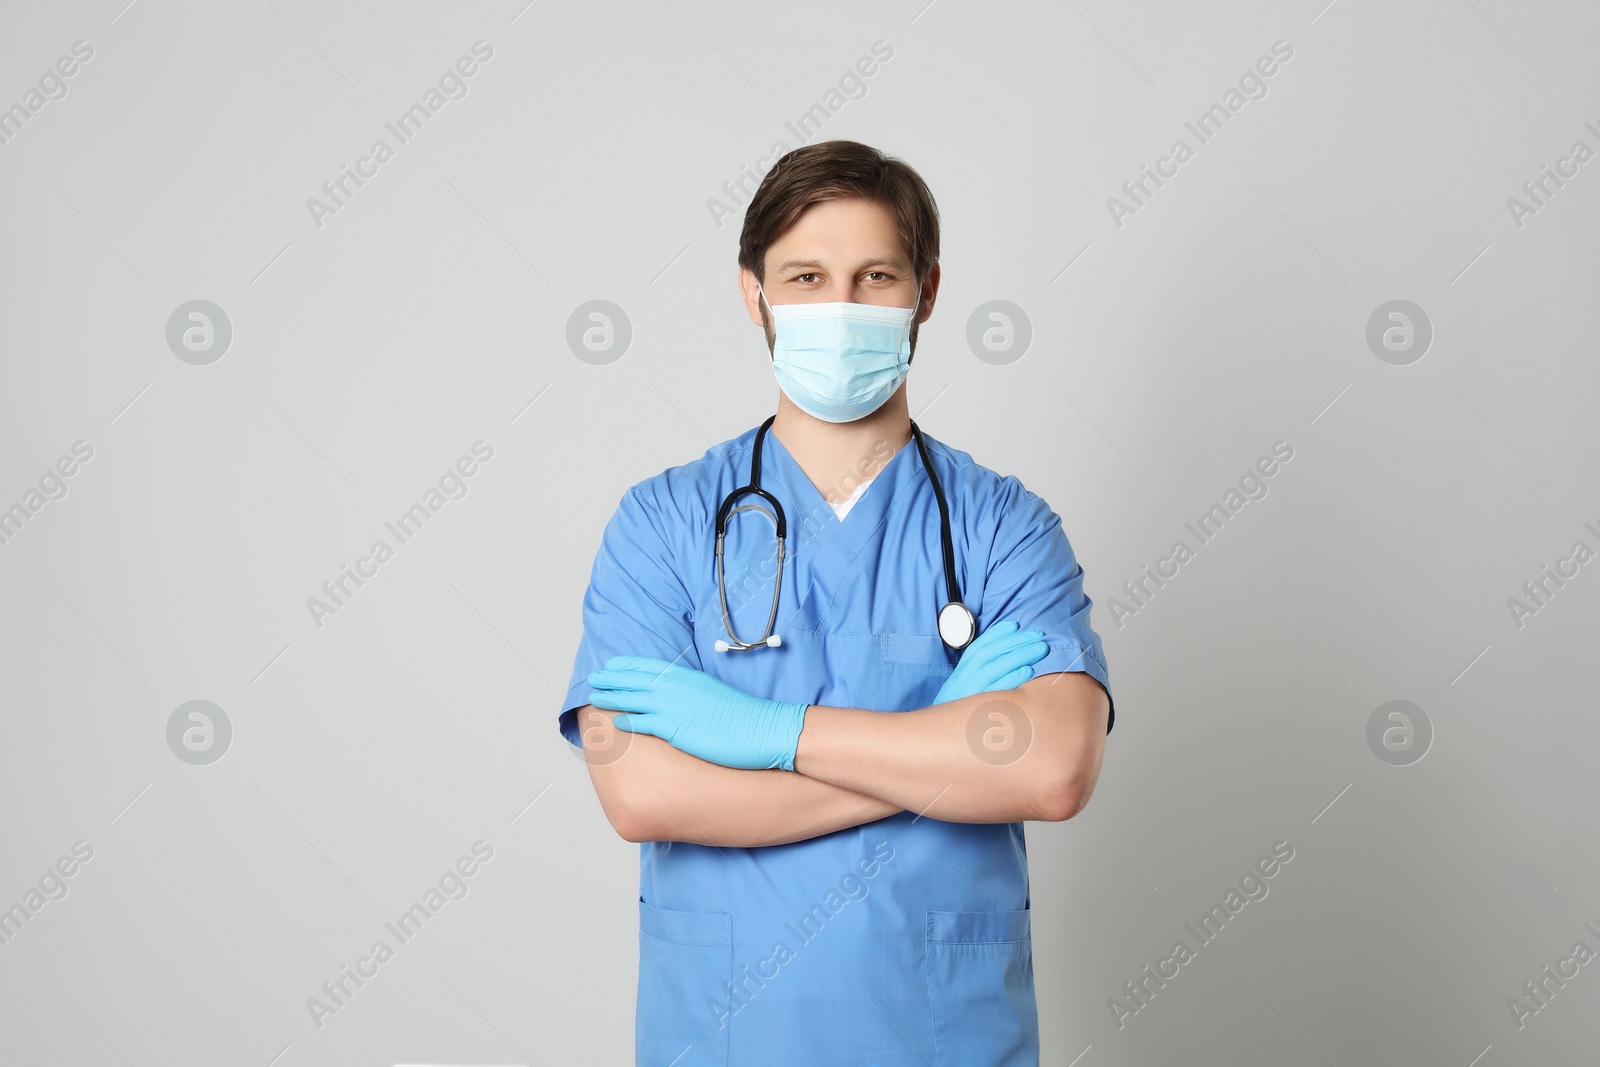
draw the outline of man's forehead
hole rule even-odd
[[[900,232],[888,205],[863,197],[841,197],[819,201],[807,207],[790,227],[773,241],[767,251],[768,268],[775,271],[835,269],[857,271],[878,267],[909,273],[911,266],[905,235]]]

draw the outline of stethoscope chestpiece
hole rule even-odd
[[[945,644],[953,650],[959,651],[965,648],[975,638],[977,630],[976,621],[972,611],[964,604],[958,601],[949,601],[940,609],[937,621],[939,633]]]

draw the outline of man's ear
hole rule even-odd
[[[921,311],[916,321],[919,325],[931,317],[941,278],[940,266],[936,260],[930,269],[928,278],[922,286]]]
[[[753,324],[766,328],[765,306],[760,294],[759,281],[752,272],[745,268],[738,268],[737,282],[748,315]]]

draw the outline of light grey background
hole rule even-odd
[[[1097,794],[1078,819],[1028,826],[1044,1063],[1567,1065],[1593,1054],[1600,963],[1590,963],[1519,1029],[1506,1002],[1600,924],[1594,697],[1600,563],[1589,563],[1519,628],[1506,602],[1581,539],[1600,549],[1593,324],[1600,161],[1589,162],[1519,227],[1506,201],[1600,125],[1594,5],[1500,0],[1195,4],[733,3],[223,4],[112,0],[85,4],[6,3],[0,33],[0,105],[17,103],[79,39],[94,53],[1,149],[0,507],[11,508],[81,439],[94,453],[1,549],[0,906],[11,907],[81,840],[94,854],[0,951],[0,1059],[12,1064],[629,1063],[636,960],[637,847],[616,838],[556,724],[579,636],[581,598],[602,527],[625,488],[759,423],[777,397],[763,345],[733,287],[742,199],[719,227],[706,202],[762,158],[877,40],[894,52],[812,139],[854,137],[906,159],[929,181],[942,211],[944,284],[910,378],[912,412],[931,433],[1040,493],[1058,512],[1085,568],[1119,706]],[[1146,1007],[1119,1027],[1107,1005],[1280,840],[1295,857]],[[1136,614],[1113,621],[1109,602],[1280,439],[1295,458]],[[422,931],[320,1027],[306,1005],[480,839],[494,852]],[[494,455],[338,613],[315,625],[306,604],[481,439]],[[493,57],[320,228],[306,205],[480,39]],[[1107,204],[1280,39],[1294,57],[1120,227]],[[1395,698],[1423,708],[1435,735],[1422,761],[1394,767],[1368,748],[1368,718]],[[1367,347],[1368,316],[1397,298],[1420,305],[1435,334],[1424,358],[1396,367]],[[1022,359],[996,366],[967,347],[968,316],[991,299],[1023,308],[1033,337]],[[221,360],[194,366],[168,348],[167,319],[192,299],[223,308],[233,337]],[[597,366],[568,349],[568,316],[592,299],[614,301],[633,328],[622,358]],[[168,747],[168,720],[188,700],[214,701],[233,730],[222,759],[191,765]]]

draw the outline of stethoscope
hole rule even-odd
[[[775,496],[760,486],[761,459],[764,436],[775,419],[774,414],[765,420],[755,436],[752,456],[750,483],[727,494],[720,506],[715,521],[715,557],[717,582],[723,622],[730,641],[717,640],[713,646],[718,652],[750,650],[763,647],[780,647],[782,638],[773,632],[778,610],[784,561],[786,557],[786,517],[782,506]],[[724,537],[730,515],[747,510],[759,511],[774,521],[777,539],[776,556],[777,566],[771,607],[763,636],[752,643],[738,639],[733,630],[726,596],[723,555]],[[975,638],[977,629],[974,613],[961,601],[955,572],[953,547],[948,506],[919,427],[911,420],[910,427],[938,505],[941,525],[941,547],[948,600],[938,612],[937,624],[941,640],[954,651],[962,650]],[[755,503],[734,506],[736,499],[747,493],[753,493],[772,506],[770,511]]]

